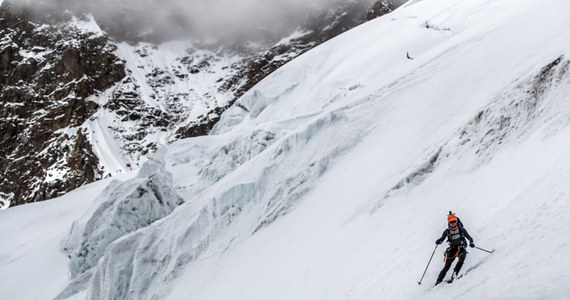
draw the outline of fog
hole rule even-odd
[[[290,32],[299,26],[301,22],[311,16],[333,9],[348,2],[357,2],[365,7],[371,7],[378,0],[222,0],[0,0],[6,2],[14,3],[34,10],[36,14],[43,15],[55,12],[70,11],[74,13],[89,14],[93,15],[101,27],[115,37],[126,39],[136,39],[142,36],[150,36],[166,38],[176,37],[181,35],[202,38],[224,34],[238,37],[253,38],[260,35],[265,35],[269,32],[278,35]],[[384,0],[402,4],[405,0]]]
[[[138,29],[152,30],[163,32],[184,32],[194,35],[205,36],[228,31],[239,33],[253,32],[261,29],[284,30],[290,25],[298,22],[304,11],[312,9],[324,9],[333,0],[212,0],[96,0],[79,0],[85,2],[78,9],[85,9],[92,13],[109,27],[118,24],[131,31],[130,25]]]

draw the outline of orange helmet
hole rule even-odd
[[[448,223],[453,221],[457,221],[457,217],[453,214],[449,214],[448,217]]]

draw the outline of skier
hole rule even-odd
[[[467,254],[466,248],[467,244],[465,238],[467,238],[470,242],[469,246],[473,248],[475,246],[472,238],[463,226],[460,220],[450,211],[448,218],[448,228],[445,230],[440,238],[435,241],[437,245],[441,244],[447,238],[449,245],[445,253],[445,265],[438,277],[435,285],[438,285],[442,281],[454,260],[458,256],[458,261],[454,269],[450,282],[457,276],[463,264]]]

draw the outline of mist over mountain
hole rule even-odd
[[[293,31],[309,16],[317,16],[350,3],[370,8],[377,0],[351,0],[347,1],[329,0],[306,1],[302,0],[244,0],[240,1],[224,0],[217,1],[197,0],[121,0],[117,1],[105,0],[43,0],[37,1],[23,0],[16,2],[18,6],[32,9],[37,16],[44,16],[68,11],[77,14],[92,14],[100,26],[112,36],[131,41],[146,39],[162,41],[170,39],[191,37],[203,39],[218,37],[238,41],[267,39],[269,35],[277,38]],[[398,6],[406,1],[400,0],[389,1]]]

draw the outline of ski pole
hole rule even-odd
[[[493,253],[494,251],[495,250],[490,251],[479,247],[475,247],[476,249],[487,252],[488,253]]]
[[[439,245],[436,245],[428,263],[418,284],[421,285],[421,283],[429,266],[429,264],[430,264],[433,257],[438,246]]]

